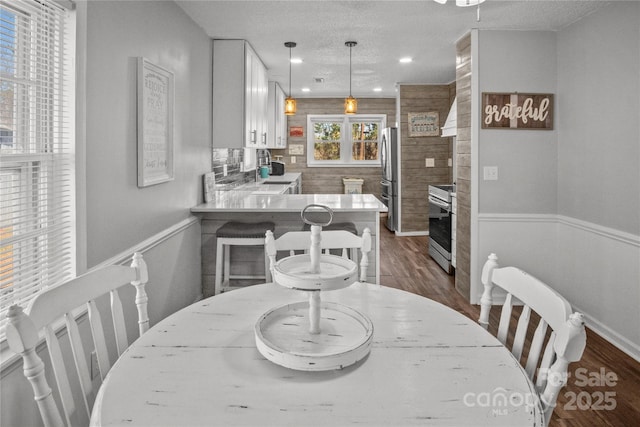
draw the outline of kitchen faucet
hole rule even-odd
[[[267,164],[269,168],[269,173],[272,173],[271,164],[271,155],[269,150],[267,149],[265,149],[267,158],[268,159]]]

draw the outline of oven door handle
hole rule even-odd
[[[451,205],[437,198],[430,195],[428,196],[429,203],[432,203],[437,206],[449,212],[451,211]]]

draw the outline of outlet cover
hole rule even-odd
[[[223,167],[223,176],[225,176],[226,177],[228,173],[228,165],[224,164]]]
[[[498,167],[496,166],[485,166],[483,169],[483,176],[484,180],[498,180]]]
[[[435,159],[433,158],[426,158],[425,161],[425,167],[435,167]]]
[[[448,160],[448,166],[451,167],[452,167],[452,160],[450,157]]]

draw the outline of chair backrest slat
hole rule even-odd
[[[122,305],[117,289],[110,292],[111,311],[118,357],[125,351],[128,346],[128,341]]]
[[[536,382],[536,387],[540,393],[545,387],[547,380],[548,372],[552,364],[555,357],[554,345],[555,337],[555,333],[552,333],[545,347],[542,360],[539,367],[538,374]]]
[[[511,317],[512,309],[512,294],[508,293],[506,297],[505,301],[502,307],[500,319],[497,336],[498,340],[504,345],[507,346],[507,339]]]
[[[541,318],[536,329],[533,337],[531,343],[527,359],[527,363],[525,369],[529,377],[532,381],[534,380],[535,372],[539,360],[547,329],[547,323]]]
[[[560,390],[566,383],[569,363],[581,359],[586,343],[586,336],[583,317],[581,313],[572,313],[570,304],[557,292],[536,278],[515,267],[498,268],[497,255],[491,254],[483,267],[481,277],[485,289],[481,298],[481,310],[479,322],[486,330],[489,323],[489,314],[493,301],[492,292],[495,285],[507,291],[506,300],[502,308],[497,337],[505,346],[510,328],[513,300],[517,299],[525,305],[517,322],[512,349],[512,353],[520,363],[529,326],[532,311],[542,318],[533,336],[525,370],[532,380],[546,333],[547,325],[551,327],[552,332],[546,346],[537,376],[536,386],[544,410],[545,422],[548,426]]]
[[[531,315],[531,310],[529,306],[525,305],[519,317],[513,344],[512,349],[512,353],[517,360],[521,360],[524,344]]]
[[[90,300],[87,304],[90,324],[92,332],[92,337],[101,379],[103,382],[107,373],[111,367],[111,363],[109,359],[106,341],[100,313],[94,300]]]
[[[122,304],[115,290],[129,284],[136,288],[136,304],[140,335],[149,328],[147,309],[148,298],[145,289],[148,278],[147,267],[140,253],[135,253],[131,266],[109,266],[96,269],[62,284],[44,290],[35,297],[26,309],[14,305],[8,309],[6,334],[9,347],[23,358],[25,376],[30,383],[45,426],[88,425],[91,411],[96,394],[87,360],[89,354],[85,348],[74,313],[86,303],[92,338],[102,381],[111,367],[101,318],[95,300],[111,293],[111,312],[116,335],[118,356],[128,345]],[[53,326],[64,317],[76,373],[80,393],[74,393],[64,362],[64,354]],[[36,352],[41,329],[44,333],[62,405],[63,418],[45,376],[44,365]],[[75,401],[73,397],[82,394],[82,402]]]
[[[78,325],[75,318],[72,313],[65,313],[65,321],[76,372],[83,398],[83,404],[79,405],[84,412],[84,417],[88,418],[92,407],[92,403],[95,396],[91,379],[90,369],[87,363],[86,352],[82,340]]]
[[[78,412],[72,393],[64,360],[58,339],[55,333],[52,329],[50,325],[44,327],[44,333],[52,366],[54,376],[58,385],[58,391],[60,395],[62,406],[64,410],[63,412],[65,419],[67,425],[72,425],[71,419],[76,417],[79,412],[86,412],[85,408],[81,406]],[[88,417],[84,416],[88,423]]]

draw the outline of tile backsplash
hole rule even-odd
[[[228,190],[248,182],[255,181],[255,170],[247,171],[243,171],[244,151],[243,149],[214,148],[212,151],[212,170],[215,174],[216,186],[217,190]]]
[[[216,190],[229,190],[245,183],[256,181],[256,169],[245,171],[243,166],[246,149],[214,148],[212,151],[212,170],[215,174]],[[258,166],[269,163],[268,150],[257,150],[256,162]]]

